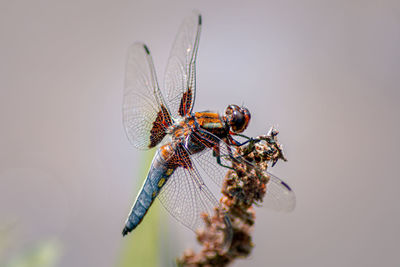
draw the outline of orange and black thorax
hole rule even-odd
[[[182,120],[173,124],[172,129],[172,140],[177,141],[182,141],[186,140],[189,136],[197,133],[208,132],[220,138],[225,138],[229,132],[229,128],[223,119],[218,113],[206,111],[207,112],[197,112],[186,117]],[[206,138],[205,136],[202,138]]]
[[[225,138],[229,133],[229,128],[221,116],[218,113],[206,111],[204,112],[196,112],[193,116],[200,128],[201,128],[215,135],[220,138]]]
[[[177,166],[181,166],[185,168],[190,168],[191,162],[188,158],[190,154],[195,154],[202,151],[206,148],[214,149],[214,148],[218,147],[220,140],[226,138],[229,134],[229,128],[223,119],[218,113],[210,112],[197,112],[179,121],[175,121],[170,129],[171,141],[164,145],[160,148],[162,157],[170,168],[176,168]]]

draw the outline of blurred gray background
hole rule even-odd
[[[130,146],[123,129],[121,111],[125,58],[128,46],[135,41],[145,41],[151,49],[161,85],[170,48],[182,20],[194,9],[200,10],[204,18],[198,58],[198,91],[195,109],[223,111],[229,103],[245,104],[253,115],[247,134],[253,136],[264,133],[274,124],[280,131],[280,138],[289,161],[279,163],[271,171],[292,186],[297,196],[297,207],[293,213],[285,214],[258,209],[254,238],[255,248],[250,258],[236,262],[233,266],[399,266],[400,228],[399,188],[400,110],[400,1],[96,1],[0,0],[0,265],[6,263],[41,242],[54,242],[60,249],[57,266],[117,266],[123,247],[135,239],[134,235],[122,239],[121,230],[141,180],[139,176],[144,154]],[[160,208],[161,224],[158,231],[167,234],[162,243],[174,248],[172,253],[159,252],[167,267],[186,248],[194,245],[194,235]]]

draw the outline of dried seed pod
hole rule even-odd
[[[241,162],[232,161],[233,170],[227,169],[227,173],[223,185],[222,190],[223,196],[220,201],[223,211],[216,207],[213,218],[208,218],[205,214],[203,217],[207,228],[197,231],[197,240],[202,246],[201,252],[196,253],[192,250],[186,250],[181,258],[177,259],[178,266],[226,266],[237,258],[242,258],[247,256],[252,252],[253,244],[251,235],[253,231],[255,220],[255,212],[253,206],[261,203],[267,191],[267,184],[270,178],[266,172],[269,163],[275,164],[280,159],[286,160],[282,152],[281,147],[277,140],[278,131],[272,128],[267,135],[259,136],[247,144],[236,149],[236,153],[247,161],[253,164],[253,166]],[[224,213],[229,214],[233,230],[233,235],[229,248],[224,247],[224,229],[226,225],[224,222]]]

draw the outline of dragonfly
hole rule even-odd
[[[232,137],[243,132],[247,127],[251,118],[249,110],[243,106],[228,105],[223,115],[213,111],[193,112],[196,94],[196,60],[203,17],[199,13],[194,12],[184,20],[178,32],[169,57],[165,75],[164,91],[160,90],[150,50],[144,43],[135,43],[129,48],[126,66],[125,84],[123,102],[123,121],[126,134],[132,145],[141,150],[145,150],[157,147],[147,176],[134,202],[122,232],[124,236],[133,230],[140,224],[156,197],[174,218],[193,231],[203,226],[202,214],[212,215],[219,202],[205,182],[205,178],[220,186],[227,171],[232,166],[231,157],[236,145],[242,145]],[[273,208],[281,210],[291,210],[294,206],[294,196],[289,186],[271,173],[266,197]],[[231,230],[229,216],[225,215],[226,228]]]

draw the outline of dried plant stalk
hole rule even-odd
[[[266,171],[269,163],[273,166],[279,159],[286,160],[282,152],[281,147],[277,140],[278,131],[272,127],[268,134],[259,136],[253,139],[245,145],[238,147],[236,153],[252,164],[252,166],[239,161],[232,160],[232,164],[233,170],[228,169],[227,174],[224,181],[222,190],[223,196],[220,201],[220,207],[215,207],[215,214],[211,219],[206,215],[202,216],[205,222],[206,228],[197,231],[197,240],[202,246],[201,252],[197,253],[190,249],[185,251],[182,257],[177,260],[178,266],[200,266],[204,267],[213,266],[226,266],[231,263],[237,258],[247,257],[251,253],[253,246],[251,234],[252,234],[255,221],[255,213],[253,205],[259,205],[262,201],[265,194],[269,177]],[[232,239],[228,247],[224,244],[225,232],[224,214],[228,214],[231,220],[233,231]]]

